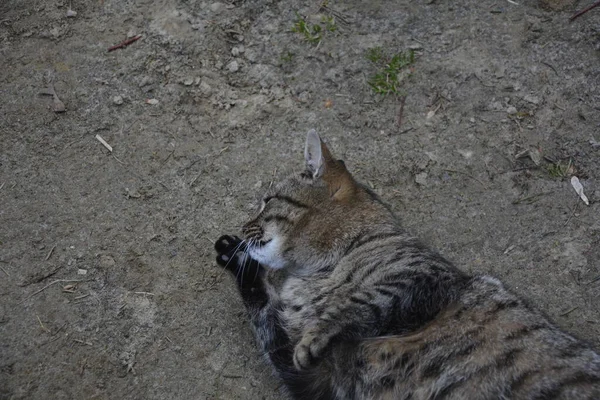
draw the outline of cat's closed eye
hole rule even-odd
[[[267,196],[260,201],[259,214],[263,212],[267,205],[273,198],[273,196]]]

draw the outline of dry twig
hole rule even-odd
[[[565,316],[578,309],[579,307],[577,306],[575,307],[574,307],[567,311],[561,314],[558,315],[560,316]]]
[[[50,330],[44,326],[41,320],[37,314],[36,316],[42,329],[43,330],[47,333],[50,333]]]
[[[405,95],[400,97],[400,106],[397,115],[397,125],[399,131],[402,125],[403,112],[406,99],[407,96]]]
[[[600,1],[597,1],[597,2],[586,8],[581,11],[578,12],[571,17],[570,16],[570,21],[572,21],[596,7],[600,6]]]
[[[57,283],[64,282],[83,282],[86,280],[75,280],[59,279],[61,280],[56,280],[47,285],[35,292],[28,296],[20,302],[17,304],[20,304],[29,299],[40,293],[50,287]]]
[[[121,43],[111,47],[108,50],[108,52],[110,52],[120,48],[123,48],[138,40],[143,36],[141,35],[137,35],[133,37],[124,41]]]
[[[483,186],[483,188],[487,190],[487,187],[482,181],[468,173],[456,170],[449,169],[445,169],[442,171],[444,171],[452,173],[456,173],[464,175],[476,181]]]
[[[56,245],[54,245],[49,252],[45,258],[45,262],[46,260],[47,262],[53,253],[56,247]]]

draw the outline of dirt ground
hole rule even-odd
[[[256,200],[278,175],[302,168],[303,141],[309,128],[316,128],[359,179],[369,184],[401,215],[407,227],[466,270],[494,274],[545,311],[561,327],[600,346],[600,67],[600,8],[569,23],[568,17],[593,1],[547,1],[546,7],[534,0],[431,1],[330,1],[324,9],[316,2],[261,0],[218,2],[162,0],[4,0],[0,12],[0,399],[281,399],[278,383],[260,358],[232,280],[215,266],[212,242],[222,233],[237,233]],[[412,74],[401,82],[402,97],[375,95],[367,83],[379,68],[365,56],[377,46],[386,54],[415,49]],[[291,29],[300,17],[323,26],[320,43],[312,43]],[[51,83],[67,111],[53,113],[53,97],[40,95]],[[579,178],[591,203],[587,207],[571,187],[571,174]],[[144,37],[125,48],[107,53],[108,48],[138,34]],[[112,154],[95,138],[98,134],[113,147]]]

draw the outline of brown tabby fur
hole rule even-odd
[[[539,312],[505,288],[501,282],[490,276],[468,276],[404,231],[391,211],[369,190],[355,181],[342,162],[334,159],[315,131],[308,133],[305,155],[307,171],[282,181],[267,193],[258,214],[243,227],[244,240],[225,235],[216,242],[217,261],[236,276],[239,289],[255,329],[260,348],[293,399],[600,399],[600,356],[586,344],[561,331]],[[268,269],[285,269],[286,275],[281,287],[270,284]]]

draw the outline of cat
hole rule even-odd
[[[600,356],[587,344],[560,330],[541,313],[510,291],[496,278],[489,276],[470,276],[405,232],[391,210],[377,195],[354,179],[341,160],[336,160],[316,132],[312,129],[307,135],[305,151],[306,171],[282,181],[268,190],[255,217],[242,227],[243,240],[233,235],[224,235],[216,241],[217,263],[233,274],[252,323],[260,349],[292,399],[600,399]],[[283,282],[278,286],[271,281],[275,270],[285,270]]]

